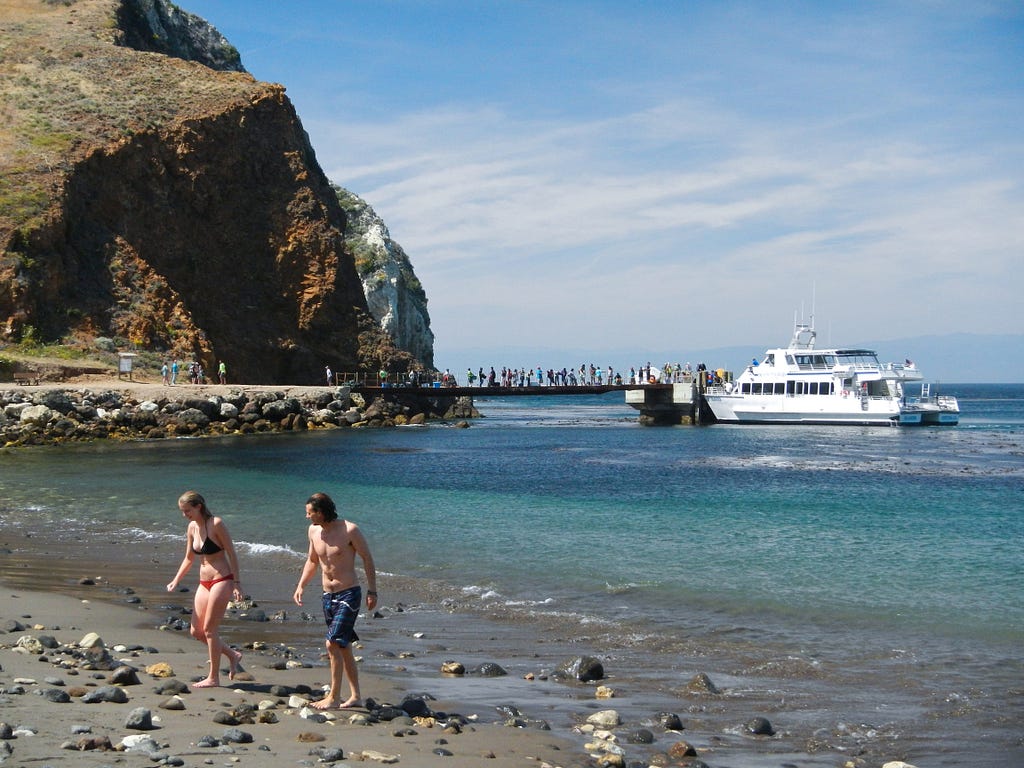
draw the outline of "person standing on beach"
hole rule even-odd
[[[239,565],[231,537],[222,519],[211,514],[203,497],[195,491],[188,491],[179,498],[178,505],[185,518],[189,520],[186,532],[186,545],[184,558],[173,580],[167,584],[167,592],[176,591],[180,581],[191,568],[198,555],[200,559],[199,584],[195,594],[191,625],[191,636],[208,646],[210,671],[206,679],[191,684],[194,689],[220,686],[220,656],[225,655],[229,664],[229,678],[233,680],[240,667],[241,653],[224,643],[219,636],[219,627],[231,598],[242,599]]]
[[[311,705],[315,709],[350,708],[361,704],[358,674],[352,643],[358,640],[354,627],[362,601],[362,590],[356,575],[355,559],[357,554],[361,558],[367,584],[367,608],[372,611],[377,605],[376,574],[374,562],[366,539],[356,524],[338,517],[336,505],[326,493],[314,493],[306,502],[306,517],[310,522],[308,529],[309,550],[293,599],[297,605],[302,606],[303,591],[320,568],[323,590],[322,603],[327,629],[326,647],[330,664],[330,688],[325,697]],[[341,697],[341,686],[346,674],[351,694],[344,701]]]
[[[220,360],[218,368],[219,383],[222,385],[226,384],[226,380],[227,372],[226,364]]]

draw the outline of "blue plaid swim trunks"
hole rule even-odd
[[[327,639],[341,646],[346,647],[359,639],[354,629],[355,622],[362,602],[362,588],[358,585],[342,591],[332,593],[324,592],[322,596],[323,611],[327,627]]]

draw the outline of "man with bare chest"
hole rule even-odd
[[[326,646],[329,659],[331,676],[330,689],[323,699],[311,705],[319,709],[355,707],[361,703],[357,667],[351,644],[358,640],[354,627],[362,601],[362,589],[357,578],[355,561],[357,554],[361,560],[367,583],[367,609],[372,610],[377,606],[376,575],[374,562],[366,540],[356,524],[338,517],[335,503],[326,493],[315,493],[306,502],[306,516],[310,523],[308,531],[309,549],[293,599],[301,607],[303,591],[320,568],[323,592],[322,601],[327,630]],[[350,695],[344,701],[341,697],[341,687],[345,674],[349,681]]]

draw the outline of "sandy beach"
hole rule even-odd
[[[454,766],[583,765],[589,760],[563,736],[534,728],[507,727],[491,712],[456,711],[456,703],[428,699],[429,709],[440,716],[378,720],[366,708],[331,712],[323,723],[302,704],[320,697],[327,667],[287,656],[282,643],[256,641],[236,644],[244,652],[243,671],[231,682],[224,667],[221,688],[189,690],[188,683],[205,676],[205,648],[183,630],[168,628],[166,617],[174,605],[188,605],[191,595],[177,594],[160,603],[158,593],[128,586],[124,570],[88,561],[48,571],[37,561],[12,552],[4,555],[0,607],[0,758],[15,764],[102,766],[125,762],[120,750],[140,740],[133,763],[146,764],[155,759],[170,765],[230,764],[255,767],[360,761],[411,766],[436,765],[439,758]],[[361,675],[363,694],[381,704],[400,705],[407,694],[396,679],[364,671]],[[126,725],[131,714],[148,709],[153,727],[147,730]],[[234,645],[236,635],[269,636],[236,625],[223,633]],[[90,700],[111,687],[123,692],[120,702]],[[132,668],[138,684],[115,683],[124,673],[123,666]],[[81,645],[93,632],[100,638],[91,652]],[[76,569],[82,576],[75,581],[69,575]]]

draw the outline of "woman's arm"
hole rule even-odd
[[[192,524],[190,523],[186,531],[185,554],[183,559],[175,576],[170,583],[167,584],[167,591],[171,592],[175,591],[180,581],[190,569],[194,560],[194,553],[191,546],[192,538]]]
[[[230,534],[222,519],[214,517],[213,521],[212,532],[215,542],[221,547],[226,557],[234,579],[233,592],[234,599],[240,599],[243,595],[241,588],[240,572],[237,554]]]

